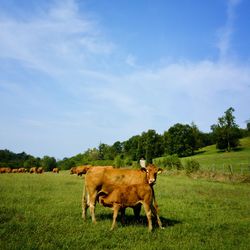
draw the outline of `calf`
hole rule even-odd
[[[155,199],[153,187],[145,183],[146,184],[123,185],[117,186],[112,187],[113,191],[109,192],[109,190],[102,189],[98,194],[98,199],[100,204],[107,207],[112,207],[113,211],[113,222],[111,228],[112,231],[115,226],[117,217],[119,210],[128,207],[134,207],[139,204],[143,205],[148,222],[148,230],[152,232],[152,221],[151,216],[152,212],[157,219],[157,222],[160,228],[163,228],[158,213],[158,208],[156,204]]]

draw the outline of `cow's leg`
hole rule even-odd
[[[148,231],[151,232],[152,230],[152,222],[151,213],[152,215],[151,211],[150,206],[149,204],[144,202],[143,205],[145,211],[146,217],[147,215],[148,225]]]
[[[141,204],[137,204],[134,208],[133,206],[133,209],[136,221],[138,222],[140,218]]]
[[[86,215],[88,206],[87,201],[87,196],[86,198],[87,194],[85,182],[84,185],[82,197],[82,217],[85,221],[86,219]]]
[[[116,220],[120,207],[118,204],[114,204],[113,207],[113,220],[112,225],[110,230],[113,230],[116,224]]]
[[[96,201],[97,191],[95,190],[91,192],[88,192],[89,196],[89,203],[90,213],[92,218],[92,222],[95,224],[96,223],[95,212],[95,207]]]
[[[159,216],[158,211],[158,207],[156,207],[156,206],[152,204],[151,207],[152,212],[155,217],[156,217],[157,221],[158,224],[161,229],[165,228],[164,227],[163,228],[162,223]]]
[[[121,222],[123,226],[125,223],[125,208],[122,208],[120,209],[121,213]]]

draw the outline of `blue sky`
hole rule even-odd
[[[246,128],[245,120],[249,119],[250,81],[250,2],[246,0],[214,0],[206,1],[184,0],[180,1],[150,0],[77,0],[0,0],[0,148],[18,152],[24,151],[35,156],[49,155],[59,159],[72,156],[98,146],[100,142],[112,145],[116,140],[123,141],[152,128],[158,133],[163,133],[176,123],[189,124],[193,121],[203,132],[210,132],[210,127],[231,105],[235,110],[236,123]]]

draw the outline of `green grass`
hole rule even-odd
[[[208,146],[203,148],[198,151],[196,155],[189,157],[182,158],[181,161],[185,164],[186,159],[194,159],[198,161],[201,165],[201,169],[206,170],[217,170],[225,172],[229,172],[229,165],[231,165],[234,173],[240,173],[244,174],[246,173],[250,173],[250,137],[247,137],[240,140],[240,147],[233,151],[229,152],[223,152],[217,150],[215,145]]]
[[[67,171],[63,171],[58,174],[46,173],[41,175],[21,174],[0,174],[0,249],[109,249],[245,249],[249,249],[250,241],[250,191],[249,184],[234,184],[210,182],[203,180],[194,180],[184,176],[159,175],[155,189],[156,197],[159,204],[161,220],[166,227],[163,231],[155,225],[152,233],[147,233],[147,224],[145,215],[142,209],[142,219],[140,223],[135,223],[131,208],[126,210],[127,225],[122,226],[118,219],[118,225],[113,232],[109,231],[112,220],[112,211],[108,208],[101,207],[98,203],[96,210],[97,224],[93,226],[89,214],[87,221],[83,222],[81,218],[81,202],[83,179],[76,176],[71,176]]]

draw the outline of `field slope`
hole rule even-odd
[[[97,205],[96,212],[98,224],[92,225],[89,215],[87,221],[83,222],[81,218],[81,199],[83,183],[83,179],[79,177],[70,175],[68,170],[59,174],[46,173],[41,175],[21,174],[0,174],[0,249],[128,249],[249,249],[250,241],[250,191],[249,184],[236,184],[209,182],[204,180],[194,180],[184,176],[159,175],[155,189],[156,196],[160,209],[160,215],[163,223],[166,228],[161,230],[155,226],[152,233],[147,233],[147,224],[145,215],[142,210],[142,220],[139,224],[134,221],[131,209],[127,209],[126,214],[127,223],[124,227],[118,221],[118,226],[113,232],[109,231],[112,218],[112,210]]]
[[[208,146],[201,149],[193,156],[187,157],[181,159],[184,164],[187,159],[193,159],[197,160],[200,164],[202,169],[211,170],[223,171],[225,172],[229,171],[229,166],[231,166],[233,172],[238,173],[250,173],[250,137],[247,137],[240,140],[240,146],[235,150],[230,152],[218,151],[215,145]]]

